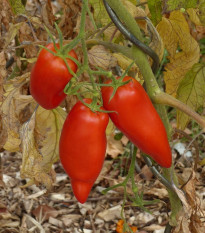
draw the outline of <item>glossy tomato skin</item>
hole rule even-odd
[[[63,126],[60,139],[59,150],[60,159],[63,166],[66,172],[70,178],[73,191],[75,196],[79,202],[83,203],[86,201],[90,191],[102,168],[105,156],[106,148],[106,137],[105,132],[108,122],[109,117],[107,113],[99,112],[93,112],[86,106],[79,101],[74,106],[68,115]],[[84,99],[85,102],[89,103],[92,101],[89,99]]]
[[[123,132],[135,145],[145,153],[149,155],[158,163],[163,167],[167,168],[171,166],[172,160],[172,156],[166,132],[165,128],[160,118],[151,101],[142,86],[132,77],[127,76],[122,80],[125,81],[129,80],[131,81],[127,84],[118,88],[113,98],[109,101],[111,94],[112,96],[113,88],[106,86],[102,87],[102,91],[103,105],[105,109],[111,111],[116,111],[108,114],[117,128]],[[106,82],[110,84],[110,81]]]
[[[33,68],[31,72],[30,83],[30,90],[31,94],[36,101],[41,106],[46,109],[53,109],[60,105],[61,102],[65,99],[66,95],[63,90],[72,77],[65,64],[62,58],[53,55],[45,49],[42,49]],[[69,59],[67,59],[68,64],[71,69],[74,73],[77,71],[77,67],[76,63]],[[51,43],[46,46],[50,51],[56,52],[53,43]],[[77,59],[77,55],[74,50],[70,50],[69,55]],[[58,44],[55,45],[59,48]]]

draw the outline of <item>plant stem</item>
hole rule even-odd
[[[157,93],[153,98],[153,101],[158,104],[168,105],[178,109],[179,110],[183,111],[185,113],[193,119],[200,125],[201,125],[204,130],[205,128],[205,119],[202,117],[187,105],[180,101],[170,95],[163,92],[159,92],[161,93]]]

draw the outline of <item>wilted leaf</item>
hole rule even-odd
[[[60,108],[52,110],[46,110],[38,106],[38,109],[33,115],[30,120],[23,125],[21,132],[23,158],[21,170],[21,176],[24,178],[29,178],[30,180],[26,186],[36,183],[42,183],[48,188],[46,189],[51,189],[54,178],[54,172],[52,169],[52,164],[58,160],[58,150],[60,133],[62,128],[63,123],[65,119],[66,113]]]
[[[10,25],[9,30],[5,39],[4,49],[5,48],[9,47],[8,46],[18,33],[21,27],[24,23],[25,22],[20,22],[22,23],[12,24]]]
[[[86,19],[85,26],[85,30],[88,34],[89,32],[91,33],[95,30],[94,26],[89,16],[87,14]],[[74,29],[75,32],[78,33],[80,32],[81,15],[79,15],[77,19],[77,21],[76,25]]]
[[[205,101],[205,66],[202,64],[198,63],[193,66],[191,70],[187,73],[181,82],[177,91],[177,98],[189,106],[194,110],[198,110],[201,106],[202,108]],[[190,120],[190,117],[186,114],[180,111],[177,111],[177,124],[179,128],[183,130],[187,125]]]
[[[53,25],[55,21],[55,15],[54,17],[52,6],[51,1],[46,1],[45,4],[42,4],[41,11],[42,18],[44,22],[44,23],[48,28],[52,28]]]
[[[168,58],[170,62],[165,66],[164,78],[166,85],[166,92],[175,96],[178,87],[180,82],[183,78],[185,74],[189,71],[194,64],[198,62],[200,55],[200,51],[198,43],[194,39],[190,34],[189,27],[187,23],[183,14],[179,11],[171,12],[169,19],[165,18],[158,24],[157,29],[160,35],[169,54]]]
[[[98,216],[102,219],[107,222],[112,221],[117,218],[120,218],[121,208],[123,208],[119,205],[118,205],[116,206],[115,206],[111,208],[104,210],[103,211],[98,213]]]
[[[2,149],[6,142],[8,135],[7,136],[7,131],[3,123],[2,117],[0,114],[0,151]]]
[[[20,124],[20,114],[23,109],[28,105],[33,102],[33,98],[31,96],[27,95],[22,95],[21,93],[21,89],[23,85],[27,82],[27,78],[29,77],[29,72],[24,75],[16,78],[11,81],[6,83],[4,86],[4,90],[5,90],[3,102],[1,108],[2,120],[3,126],[7,131],[8,137],[4,146],[5,149],[12,152],[17,151],[21,148],[19,148],[20,142],[19,132]]]
[[[35,177],[36,173],[44,173],[40,170],[42,169],[40,165],[43,159],[43,156],[38,152],[37,147],[34,136],[35,122],[35,114],[37,113],[34,113],[29,121],[27,122],[22,126],[21,133],[22,145],[21,143],[22,151],[22,158],[21,177],[24,178],[30,178],[29,184],[34,184],[36,181]],[[51,187],[52,182],[49,178],[49,175],[48,178],[48,182]]]
[[[197,195],[195,187],[196,187],[196,181],[197,183],[196,175],[194,171],[193,170],[190,178],[186,184],[183,189],[185,191],[185,195],[180,189],[179,193],[179,189],[175,189],[179,197],[183,204],[183,208],[181,212],[178,215],[177,220],[179,224],[178,225],[174,231],[174,233],[188,233],[186,232],[195,233],[202,233],[204,232],[204,228],[203,224],[200,219],[201,218],[203,217],[203,213],[200,208],[201,205],[199,197]]]
[[[61,6],[62,11],[63,9],[63,15],[62,13],[61,19],[59,23],[59,27],[61,30],[64,36],[64,38],[73,38],[74,36],[74,30],[76,30],[75,28],[77,19],[79,18],[79,13],[81,12],[82,2],[81,0],[65,0],[63,1],[58,1],[58,2]]]
[[[35,114],[33,114],[33,115],[29,122],[26,122],[22,127],[21,137],[22,141],[22,157],[21,177],[24,178],[28,178],[30,179],[26,185],[22,187],[26,187],[34,184],[43,183],[49,190],[52,186],[53,180],[48,172],[52,172],[50,171],[44,172],[42,167],[41,164],[43,160],[43,156],[41,155],[37,149],[37,146],[34,138],[35,120]]]
[[[118,30],[117,30],[116,26],[114,26],[113,24],[107,28],[104,32],[104,36],[105,40],[110,40],[111,37],[112,39],[112,40],[114,43],[116,39],[116,41],[121,41],[123,37],[122,36],[121,32]]]
[[[192,211],[197,210],[195,209],[199,209],[200,205],[199,200],[197,197],[196,191],[195,188],[196,185],[195,185],[197,181],[195,172],[193,170],[192,173],[191,177],[184,187],[184,190],[186,193],[187,198],[190,205],[192,209]]]
[[[187,217],[187,213],[184,212],[186,211],[181,210],[183,211],[179,212],[177,221],[178,223],[177,227],[174,229],[173,233],[191,233],[189,229],[189,222]]]
[[[2,25],[1,25],[0,28],[1,29],[1,26],[3,25],[5,26],[6,30],[7,31],[8,31],[10,23],[11,23],[13,14],[12,15],[12,11],[9,3],[8,0],[1,0],[1,2],[0,13]],[[2,33],[1,36],[3,35],[3,30],[1,30],[1,33]],[[3,44],[0,44],[0,47],[3,47]],[[0,43],[1,41],[2,37],[1,39],[0,37]]]
[[[7,136],[8,134],[6,141],[6,142],[3,147],[4,147],[4,149],[10,152],[16,152],[20,150],[20,147],[19,147],[21,143],[21,141],[18,133],[10,129],[7,132]]]
[[[114,139],[114,135],[110,135],[108,136],[107,137],[107,149],[106,153],[109,154],[112,158],[116,158],[119,154],[123,154],[124,150],[123,145],[122,147],[122,142],[120,140],[116,140]]]
[[[5,143],[6,141],[7,136],[7,132],[5,127],[3,123],[2,115],[2,111],[1,107],[3,99],[3,94],[4,92],[3,87],[4,79],[6,76],[6,71],[5,67],[6,65],[6,61],[4,52],[1,52],[0,55],[0,151],[1,149]]]
[[[33,42],[31,41],[37,40],[36,34],[34,33],[32,33],[31,27],[27,22],[23,22],[19,30],[18,36],[19,42],[23,44],[26,41]],[[39,47],[34,45],[31,42],[30,46],[28,43],[25,47],[24,45],[24,50],[26,54],[26,59],[32,58],[36,57],[39,51]],[[41,31],[42,40],[43,38],[44,33],[42,29],[38,29],[38,30],[36,28],[34,29],[36,33],[39,31]],[[21,56],[21,52],[19,55]],[[36,26],[36,24],[33,25]],[[38,26],[36,27],[38,28]],[[44,38],[46,38],[45,36]]]
[[[7,74],[6,69],[6,61],[5,54],[2,50],[2,52],[0,52],[0,102],[2,101],[1,98],[2,100],[3,88],[3,81]]]
[[[176,189],[175,190],[177,193],[179,197],[182,202],[183,206],[182,210],[177,214],[177,220],[178,224],[176,228],[175,228],[173,232],[178,233],[184,233],[188,232],[193,233],[203,233],[204,231],[203,217],[204,217],[203,212],[201,208],[202,207],[202,203],[200,203],[200,198],[197,196],[196,187],[197,182],[196,175],[193,169],[192,168],[192,173],[188,181],[184,186],[183,188],[184,192],[182,190]]]
[[[100,183],[108,174],[108,173],[110,170],[112,166],[113,162],[114,161],[111,161],[105,160],[101,171],[96,181],[95,180],[95,185]]]
[[[44,168],[48,165],[49,170],[51,166],[51,165],[57,161],[58,160],[59,142],[60,135],[63,124],[67,115],[65,111],[61,108],[60,107],[49,111],[44,109],[40,107],[39,106],[36,115],[36,127],[35,129],[37,133],[36,141],[37,141],[40,152],[43,156],[43,164]]]
[[[104,48],[104,46],[99,45],[95,45],[97,46],[94,46],[89,50],[88,55],[89,61],[91,65],[99,67],[103,69],[108,70],[117,65],[117,63],[116,59],[109,51]]]
[[[38,206],[36,209],[35,208],[32,212],[34,216],[42,222],[43,221],[45,221],[49,219],[49,217],[51,217],[56,218],[58,215],[58,211],[55,209],[47,205],[42,205]]]
[[[120,53],[113,53],[113,55],[117,60],[119,66],[124,70],[126,70],[128,67],[133,61],[122,54]],[[138,68],[135,63],[134,63],[130,69],[132,71],[133,71],[137,72],[138,70]]]

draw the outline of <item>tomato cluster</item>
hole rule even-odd
[[[122,131],[137,147],[152,158],[162,166],[167,168],[171,166],[172,161],[172,157],[165,128],[159,116],[142,86],[133,77],[125,76],[122,81],[127,84],[118,87],[113,97],[113,87],[108,85],[102,86],[101,91],[103,102],[103,108],[100,109],[109,111],[93,111],[87,106],[92,103],[92,99],[84,99],[84,104],[80,101],[75,104],[65,120],[61,134],[59,148],[59,153],[61,162],[66,172],[69,176],[74,194],[79,202],[83,203],[86,201],[90,191],[102,168],[105,156],[106,148],[106,136],[105,131],[108,123],[109,117],[118,129]],[[30,86],[31,93],[35,100],[43,107],[47,109],[52,109],[57,107],[65,98],[64,88],[70,80],[72,76],[67,68],[63,59],[51,53],[43,48],[31,73]],[[77,66],[74,61],[67,58],[67,62],[70,68],[73,72],[77,72]],[[49,44],[47,48],[55,52],[54,44]],[[72,50],[68,54],[77,59],[76,53]],[[111,80],[105,84],[112,84]]]

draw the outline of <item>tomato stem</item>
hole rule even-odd
[[[63,47],[63,35],[60,29],[56,23],[55,22],[55,26],[58,33],[59,39],[59,41],[60,49],[64,48]]]

